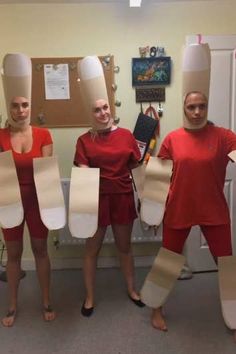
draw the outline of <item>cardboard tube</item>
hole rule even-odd
[[[109,105],[109,102],[104,74],[102,64],[97,56],[88,56],[78,61],[77,65],[77,69],[79,78],[78,82],[79,86],[83,99],[84,107],[86,112],[88,116],[89,121],[94,130],[107,129],[111,127],[114,119],[110,119],[106,126],[96,121],[93,116],[93,106],[97,100],[104,99]]]
[[[20,53],[9,53],[11,54],[6,54],[3,60],[2,74],[2,78],[4,91],[9,124],[14,127],[18,127],[22,124],[14,121],[11,117],[10,108],[13,97],[23,97],[27,99],[31,105],[32,66],[30,58],[24,54]],[[24,124],[30,124],[30,115],[27,120],[25,120]]]
[[[211,62],[210,49],[207,43],[203,43],[199,44],[193,44],[189,45],[184,48],[182,65],[183,79],[182,87],[183,103],[187,94],[191,92],[195,91],[203,93],[208,101],[209,99],[210,76]],[[184,127],[190,129],[199,129],[201,126],[196,126],[190,123],[183,112],[183,119]],[[206,124],[207,116],[205,120],[202,124],[203,127]]]

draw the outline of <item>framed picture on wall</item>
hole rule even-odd
[[[152,57],[148,58],[132,58],[132,87],[141,86],[145,86],[149,85],[151,86],[166,85],[170,84],[171,74],[171,57]]]

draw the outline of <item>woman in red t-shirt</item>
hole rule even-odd
[[[37,272],[42,293],[43,311],[43,316],[46,321],[50,321],[55,318],[55,314],[50,305],[50,298],[49,294],[50,282],[50,263],[47,251],[47,240],[48,230],[41,221],[35,186],[33,176],[33,157],[52,156],[52,140],[48,129],[33,127],[29,124],[30,120],[30,102],[26,97],[12,97],[10,104],[8,126],[4,129],[0,129],[0,151],[12,151],[18,177],[24,213],[24,219],[21,225],[7,229],[2,229],[5,241],[7,252],[7,263],[6,267],[10,298],[8,313],[1,321],[4,326],[9,327],[13,325],[16,317],[17,305],[17,298],[21,269],[21,260],[23,249],[23,236],[25,221],[29,230],[32,250],[35,258]]]
[[[89,317],[93,313],[94,305],[94,288],[97,259],[105,234],[107,226],[111,224],[119,256],[122,270],[126,280],[128,296],[137,306],[144,306],[134,287],[134,273],[133,260],[131,252],[131,235],[133,222],[136,217],[136,212],[132,184],[130,176],[130,170],[137,166],[140,157],[140,153],[135,140],[131,132],[125,129],[115,126],[111,117],[110,109],[107,101],[103,99],[98,99],[94,104],[92,109],[93,123],[93,129],[84,134],[78,138],[74,160],[75,165],[81,167],[93,167],[100,168],[99,214],[98,219],[98,228],[96,233],[93,237],[86,240],[86,244],[83,270],[86,290],[86,297],[81,309],[82,315]]]
[[[197,92],[191,92],[186,95],[184,103],[184,111],[187,123],[187,127],[180,128],[168,134],[161,146],[158,157],[165,159],[169,159],[173,161],[173,172],[163,220],[163,247],[176,253],[182,253],[184,244],[190,232],[192,226],[199,225],[208,243],[211,252],[216,262],[218,257],[232,255],[230,216],[226,200],[223,192],[227,164],[230,160],[228,154],[236,149],[236,134],[228,129],[217,127],[207,122],[207,100],[204,94]],[[152,323],[155,328],[163,330],[167,330],[166,324],[161,312],[161,308],[153,309],[152,319]]]

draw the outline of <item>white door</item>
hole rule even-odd
[[[236,53],[234,49],[236,48],[236,35],[228,36],[202,36],[202,43],[208,43],[211,50],[211,77],[208,118],[213,121],[216,125],[231,129],[235,132],[236,122],[236,67]],[[187,263],[192,271],[207,271],[217,269],[211,255],[206,241],[200,231],[200,228],[197,226],[192,229],[185,246],[185,254],[187,259]],[[236,255],[236,164],[229,163],[227,170],[225,185],[225,193],[228,203],[230,211],[232,224],[232,233],[233,251]],[[186,44],[198,43],[198,36],[186,36]]]

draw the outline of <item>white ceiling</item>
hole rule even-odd
[[[40,3],[44,4],[49,3],[47,4],[54,3],[103,3],[129,3],[129,0],[0,0],[0,4],[20,4],[27,3],[36,4],[36,3],[40,4]],[[187,1],[185,2],[198,1],[216,1],[214,0],[143,0],[142,3],[147,3],[170,2]]]

